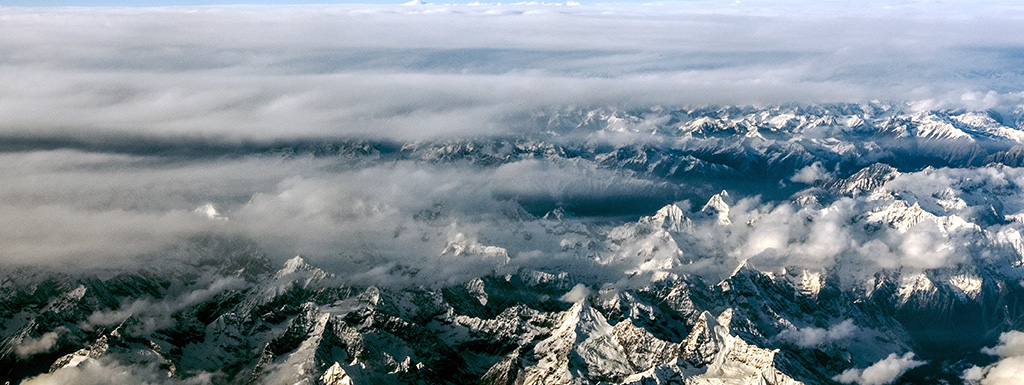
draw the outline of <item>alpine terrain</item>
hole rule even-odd
[[[366,195],[336,191],[352,208],[334,212],[323,207],[332,195],[303,195],[300,181],[232,203],[210,203],[183,215],[205,225],[152,251],[142,251],[122,265],[0,265],[0,377],[15,385],[93,379],[98,383],[277,384],[862,384],[1017,383],[1024,311],[1024,106],[1006,110],[919,110],[902,103],[874,103],[622,109],[564,107],[505,117],[506,133],[453,139],[309,139],[228,146],[141,141],[114,152],[171,164],[200,150],[213,162],[255,159],[320,168],[328,175],[346,175],[340,182],[370,185]],[[316,226],[340,226],[348,217],[363,228],[325,235],[343,242],[328,253],[295,256],[274,243],[294,225],[316,240]],[[232,226],[263,214],[299,218],[262,232]],[[89,153],[91,142],[68,139],[55,144],[63,151]],[[417,173],[449,169],[466,170],[426,184]],[[292,211],[271,211],[267,202],[296,202]],[[398,175],[394,186],[365,175]],[[132,153],[142,144],[159,150],[153,155]],[[404,191],[446,183],[452,186],[438,190]],[[392,199],[409,194],[418,198],[404,204]]]

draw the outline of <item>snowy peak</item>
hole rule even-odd
[[[325,385],[354,385],[352,378],[348,374],[337,361],[333,365],[328,368],[320,378],[320,381]]]
[[[479,242],[468,237],[462,233],[456,233],[446,245],[441,255],[448,255],[456,257],[467,255],[471,255],[480,256],[497,260],[506,265],[510,260],[507,250],[501,247],[484,245]]]
[[[711,118],[706,116],[698,118],[679,126],[679,130],[689,135],[705,137],[715,132],[720,130],[720,124]]]
[[[264,309],[268,306],[287,301],[289,295],[294,295],[298,293],[318,290],[324,282],[333,277],[333,275],[309,264],[299,255],[286,261],[282,268],[277,271],[269,278],[258,283],[253,290],[249,292],[242,304],[242,309],[247,312],[257,309]],[[287,304],[292,307],[297,304]]]
[[[602,263],[624,263],[632,267],[628,270],[631,274],[655,272],[667,272],[680,265],[683,254],[672,234],[682,232],[692,228],[693,224],[683,213],[679,207],[673,204],[661,208],[655,215],[641,218],[638,222],[625,224],[611,230],[607,236],[612,253],[608,257],[597,259]]]
[[[692,222],[687,218],[685,216],[681,208],[674,204],[670,204],[658,210],[651,220],[652,225],[659,227],[671,232],[681,232],[692,227]]]
[[[694,383],[705,384],[724,383],[731,382],[747,384],[761,383],[766,384],[782,384],[793,385],[802,383],[780,371],[775,365],[776,351],[757,347],[730,333],[729,324],[733,316],[733,309],[726,309],[716,318],[706,311],[702,314],[689,335],[684,341],[680,352],[681,356],[689,366],[699,369],[703,372],[693,378]]]
[[[626,319],[614,326],[612,333],[613,338],[623,349],[634,371],[646,371],[673,361],[678,357],[679,345],[661,340],[656,337],[648,331],[635,325],[631,319]]]
[[[733,202],[727,191],[724,190],[719,193],[712,196],[700,211],[706,215],[706,216],[716,218],[718,223],[724,225],[730,224],[729,212]]]
[[[750,294],[759,292],[763,286],[769,285],[773,282],[769,275],[756,269],[750,264],[749,259],[744,259],[737,265],[729,276],[716,285],[722,292],[731,291],[738,291],[742,293]]]
[[[333,276],[333,275],[321,269],[308,264],[301,256],[296,256],[286,261],[283,267],[274,274],[274,276],[279,284],[287,284],[296,283],[304,288],[320,282]]]
[[[522,378],[524,384],[570,383],[576,381],[582,373],[588,373],[591,378],[600,381],[619,381],[632,372],[626,354],[614,338],[613,329],[604,317],[584,300],[576,303],[562,315],[560,322],[549,337],[539,342],[533,349],[533,353],[537,358],[536,364],[525,368]]]
[[[923,112],[912,116],[916,128],[913,133],[915,136],[926,139],[953,140],[960,140],[973,141],[973,137],[969,134],[958,128],[947,120],[932,113],[927,112]]]
[[[949,284],[960,291],[965,296],[973,300],[977,300],[982,293],[983,279],[975,274],[967,273],[962,273],[951,276],[948,280]]]
[[[900,173],[893,167],[883,163],[875,163],[870,166],[864,168],[844,180],[837,182],[834,188],[841,194],[849,196],[856,196],[865,193],[871,192],[881,187],[887,182],[896,178]]]
[[[1020,267],[1024,266],[1024,236],[1016,229],[1007,227],[995,232],[994,236],[992,237],[995,244],[1006,248],[1012,251],[1010,258],[1010,264],[1016,267]]]
[[[326,276],[327,273],[309,264],[300,256],[295,256],[285,262],[282,268],[275,273],[275,277],[280,278],[292,274],[310,273],[313,275],[321,275]]]
[[[940,231],[947,234],[954,231],[969,229],[980,231],[978,226],[965,220],[957,215],[939,216],[926,211],[916,202],[909,206],[906,201],[898,200],[867,215],[868,222],[883,223],[899,231],[904,232],[923,222],[928,221],[935,224]]]
[[[906,304],[911,301],[914,296],[927,296],[936,293],[937,289],[935,284],[925,273],[921,273],[902,277],[898,292],[899,304]]]
[[[707,311],[702,312],[693,328],[682,344],[681,351],[681,355],[686,358],[689,363],[696,366],[704,366],[713,363],[717,354],[722,350],[723,340],[720,330],[715,329],[718,325],[717,320]]]
[[[824,273],[819,271],[813,271],[806,269],[791,267],[793,268],[785,268],[781,269],[779,276],[784,279],[787,283],[795,289],[798,294],[810,297],[817,297],[821,290],[824,283]]]

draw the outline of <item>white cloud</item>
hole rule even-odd
[[[490,168],[460,163],[400,161],[354,165],[347,159],[297,157],[288,159],[258,156],[162,163],[143,157],[60,150],[2,154],[0,165],[7,183],[0,187],[0,237],[7,245],[0,255],[8,263],[62,265],[89,260],[88,266],[107,267],[140,262],[137,255],[160,255],[162,249],[197,233],[239,234],[255,240],[278,260],[300,254],[329,270],[347,271],[369,283],[374,280],[365,274],[389,263],[423,271],[416,275],[421,284],[491,272],[495,265],[482,259],[460,265],[462,273],[451,276],[431,259],[441,254],[452,231],[461,232],[483,244],[507,249],[513,266],[560,267],[566,260],[603,254],[600,245],[588,250],[563,248],[564,239],[525,215],[513,200],[543,208],[574,204],[598,208],[619,205],[620,199],[638,197],[655,201],[671,199],[675,186],[654,182],[628,171],[604,169],[580,160],[521,160]],[[947,228],[930,219],[902,231],[864,223],[863,213],[888,206],[890,199],[842,198],[822,208],[742,198],[731,207],[732,224],[722,225],[693,216],[695,222],[684,238],[675,239],[683,255],[724,261],[680,266],[686,272],[728,274],[744,258],[765,271],[783,267],[826,268],[840,261],[869,273],[879,268],[929,269],[962,262],[979,257],[959,246],[972,235],[970,227]],[[1024,172],[1012,169],[981,168],[966,170],[949,169],[905,174],[885,186],[940,214],[956,214],[974,221],[990,203],[957,190],[967,179],[997,187],[1024,183]],[[950,188],[965,199],[963,207],[944,213],[933,197]],[[193,211],[204,204],[216,205],[219,215],[231,220],[212,220]],[[1005,212],[1024,211],[1014,194],[1000,198]],[[538,252],[546,258],[515,258],[523,252]],[[600,231],[589,236],[600,242]]]
[[[912,231],[908,231],[902,238],[899,248],[902,262],[906,266],[923,269],[936,268],[948,265],[948,261],[954,251],[950,241],[933,226],[929,226],[931,222],[926,222],[914,227]]]
[[[37,338],[28,338],[22,341],[15,348],[15,354],[21,358],[26,358],[41,353],[45,353],[51,351],[56,345],[61,335],[69,331],[66,327],[61,326],[54,329],[53,331],[45,333]]]
[[[914,354],[908,352],[902,356],[892,353],[887,357],[871,365],[864,369],[849,369],[832,379],[839,382],[846,383],[856,383],[862,385],[882,385],[891,383],[909,370],[925,364],[925,362],[914,359]]]
[[[796,172],[790,179],[790,181],[807,184],[812,184],[819,181],[827,181],[832,179],[832,175],[822,166],[821,162],[815,162],[810,165],[803,168]]]
[[[570,291],[563,295],[560,299],[565,302],[576,303],[584,300],[591,295],[591,291],[586,285],[582,284],[576,284]]]
[[[307,157],[247,156],[233,152],[254,145],[362,138],[414,141],[426,138],[467,138],[519,132],[538,111],[573,107],[795,103],[917,98],[938,107],[1001,108],[1021,103],[1020,79],[1004,76],[995,91],[990,77],[970,74],[1019,72],[1009,55],[1024,35],[1010,11],[1021,9],[1013,3],[955,4],[807,4],[795,2],[725,5],[712,2],[690,2],[667,5],[548,7],[522,5],[397,7],[356,5],[273,7],[128,8],[5,8],[0,11],[1,56],[0,83],[0,135],[48,149],[45,144],[73,142],[81,149],[0,153],[0,223],[1,261],[16,264],[119,266],[198,233],[240,234],[256,240],[279,260],[300,253],[327,267],[360,267],[352,274],[369,280],[382,265],[449,273],[434,267],[451,225],[484,244],[508,249],[510,256],[538,252],[546,258],[510,258],[537,268],[593,252],[567,251],[539,224],[494,225],[516,209],[511,199],[545,209],[585,202],[594,208],[623,207],[622,197],[671,202],[682,187],[648,181],[639,173],[604,169],[584,161],[521,160],[486,169],[464,163],[433,164],[415,161],[359,162]],[[855,260],[870,267],[923,269],[949,265],[965,258],[948,234],[923,226],[903,234],[884,230],[870,234],[850,221],[872,206],[864,201],[842,199],[821,210],[749,200],[733,207],[733,226],[702,225],[680,247],[686,256],[715,256],[720,262],[683,267],[729,270],[742,259],[766,269],[778,266],[828,267],[838,260]],[[824,164],[815,162],[789,177],[796,183],[814,183],[834,178]],[[659,140],[649,135],[583,137],[587,145],[645,143]],[[128,155],[143,145],[184,152],[167,158]],[[436,203],[444,209],[430,224],[413,218]],[[894,183],[939,185],[942,179],[915,175]],[[485,264],[465,263],[463,273],[486,271]],[[197,206],[215,218],[230,218],[215,221],[193,213]]]
[[[986,348],[981,351],[987,354],[999,356],[999,361],[986,367],[972,367],[964,372],[963,378],[972,384],[989,385],[1017,385],[1024,384],[1024,332],[1018,331],[1009,331],[1000,335],[999,344],[992,348]]]
[[[488,168],[466,163],[367,157],[353,161],[338,158],[245,153],[251,146],[369,139],[402,142],[518,134],[540,110],[601,106],[619,109],[654,106],[855,102],[877,99],[908,103],[912,110],[951,108],[1004,111],[1024,104],[1024,79],[1019,70],[1021,5],[1011,2],[937,3],[758,1],[741,3],[692,2],[658,5],[549,7],[524,5],[399,7],[355,5],[275,7],[124,8],[0,8],[0,141],[14,150],[0,153],[0,265],[126,266],[200,232],[253,238],[278,260],[300,253],[352,284],[396,285],[449,283],[492,272],[506,261],[470,253],[442,254],[453,234],[462,234],[481,250],[504,250],[511,266],[582,271],[619,279],[629,266],[600,266],[592,260],[608,250],[599,242],[608,218],[563,226],[534,220],[514,201],[545,208],[584,202],[594,208],[622,206],[623,197],[671,202],[681,187],[644,179],[644,171],[609,170],[584,160],[524,159]],[[676,267],[683,272],[727,273],[742,259],[766,270],[777,267],[828,268],[843,260],[843,268],[919,270],[947,266],[975,257],[961,249],[960,233],[925,223],[903,231],[865,226],[862,215],[887,199],[842,198],[821,208],[749,198],[730,207],[731,225],[695,219],[694,228],[676,240],[683,256],[706,258]],[[1021,171],[979,168],[906,174],[886,186],[927,206],[930,196],[962,179],[1024,186]],[[141,300],[89,316],[88,325],[113,325],[136,313],[153,319],[243,285],[242,281],[214,281],[165,301]],[[38,383],[76,375],[81,380],[160,383],[146,373],[100,362],[41,376]],[[885,384],[919,363],[909,353],[841,374],[845,382]],[[825,329],[810,327],[784,332],[779,338],[807,348],[842,340],[857,330],[850,320]],[[568,138],[550,134],[557,140],[581,140],[587,147],[658,142],[652,134]],[[836,178],[824,163],[815,162],[784,177],[795,183],[815,184]],[[51,350],[60,335],[48,334],[25,341],[18,354],[30,355]],[[964,194],[966,209],[949,209],[971,220],[972,209],[994,207]],[[996,365],[972,373],[994,379],[1015,366]],[[1024,212],[1024,200],[1015,195],[1003,201],[1007,213]],[[561,299],[575,302],[590,294],[582,283]],[[47,149],[71,144],[80,151]],[[924,207],[935,214],[946,208]]]
[[[778,334],[778,339],[795,344],[800,347],[805,348],[819,347],[825,344],[840,341],[852,337],[859,329],[850,319],[833,325],[825,329],[811,326],[806,328],[788,329]]]
[[[211,384],[212,375],[208,373],[202,373],[187,379],[180,379],[168,376],[166,372],[157,369],[155,365],[124,365],[107,360],[88,358],[76,365],[70,365],[49,373],[30,378],[21,383],[27,385],[95,385],[118,384],[161,385],[200,385]]]
[[[207,284],[201,281],[200,288],[196,288],[174,297],[160,300],[144,299],[139,299],[115,309],[96,311],[88,315],[85,321],[80,323],[79,327],[86,330],[92,330],[97,326],[115,326],[123,322],[130,317],[134,317],[138,322],[132,325],[134,333],[145,335],[159,328],[172,326],[174,322],[171,318],[172,314],[187,307],[198,304],[226,291],[241,289],[249,285],[242,278],[230,276],[228,277],[216,277],[210,282],[208,277],[201,277],[200,280],[206,280]]]
[[[1001,334],[999,338],[999,344],[992,348],[987,348],[983,349],[984,354],[997,355],[1001,357],[1009,357],[1024,356],[1024,332],[1018,331],[1010,331]]]
[[[347,5],[330,6],[130,9],[4,8],[0,51],[6,59],[0,71],[0,113],[6,118],[0,133],[87,137],[97,134],[271,139],[285,137],[351,136],[416,137],[506,131],[503,117],[554,105],[618,105],[740,104],[922,99],[939,106],[985,109],[1020,101],[1013,51],[1024,36],[1013,16],[1020,6],[997,1],[966,6],[953,3],[871,4],[760,3],[729,7],[712,1],[654,5],[588,5],[553,9],[535,6],[430,6],[450,12],[425,14],[410,7]]]

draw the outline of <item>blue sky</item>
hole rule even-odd
[[[183,6],[206,5],[239,4],[295,4],[326,3],[330,4],[339,3],[378,3],[382,4],[397,3],[401,1],[377,0],[361,0],[357,1],[307,0],[95,0],[0,0],[0,5],[7,6]]]
[[[379,4],[400,4],[408,0],[0,0],[0,6],[26,6],[30,7],[47,6],[127,6],[134,7],[157,6],[184,6],[207,5],[242,4],[264,5],[269,4],[344,4],[348,3]],[[444,0],[442,1],[427,1],[439,3],[468,3],[474,0]],[[647,0],[616,0],[613,2],[647,2]],[[522,0],[506,1],[481,1],[484,2],[518,2]],[[552,0],[548,2],[565,2],[557,0]]]
[[[259,5],[270,4],[325,4],[358,3],[383,4],[394,3],[402,3],[402,1],[394,0],[362,0],[348,1],[326,0],[94,0],[0,0],[0,5],[5,6],[120,6],[183,6],[237,4],[255,4]]]

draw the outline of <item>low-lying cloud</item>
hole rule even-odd
[[[827,328],[809,327],[785,330],[778,334],[777,338],[783,341],[789,342],[803,348],[809,348],[818,347],[828,343],[832,343],[852,337],[859,329],[850,319],[842,322],[832,325]]]
[[[828,181],[832,179],[831,174],[826,170],[825,170],[820,162],[816,162],[799,170],[790,178],[790,181],[805,184],[813,184],[820,181]]]
[[[990,385],[1013,385],[1024,384],[1024,332],[1016,331],[1009,331],[1000,335],[999,342],[995,347],[982,349],[983,353],[1000,357],[997,362],[984,367],[972,367],[964,372],[963,378],[971,384]]]
[[[572,153],[511,159],[497,148],[486,165],[458,159],[462,139],[537,135],[556,141],[580,141],[579,149],[673,141],[643,132],[572,137],[535,122],[547,112],[609,106],[613,110],[655,106],[893,101],[910,109],[951,108],[1011,110],[1021,104],[1019,5],[1007,2],[976,4],[842,4],[688,2],[662,5],[487,5],[108,8],[0,8],[0,78],[0,176],[0,260],[6,265],[123,266],[200,233],[240,235],[256,241],[278,261],[299,253],[326,267],[349,269],[362,282],[374,282],[374,272],[412,269],[420,283],[450,278],[450,270],[432,268],[455,234],[506,250],[512,265],[563,267],[598,260],[605,246],[567,237],[560,223],[538,219],[556,209],[567,211],[576,237],[601,239],[609,218],[632,220],[669,203],[705,194],[693,185],[648,178],[644,169],[614,169]],[[831,266],[839,259],[867,259],[867,269],[907,267],[918,270],[952,265],[966,260],[946,229],[928,222],[897,231],[862,219],[873,203],[845,198],[821,208],[749,197],[732,207],[730,226],[705,226],[677,241],[684,258],[717,257],[715,264],[695,264],[678,270],[727,272],[743,259],[763,268]],[[394,146],[431,143],[438,156],[403,159],[379,155],[289,153],[290,147],[362,140]],[[787,172],[783,185],[821,185],[841,176],[828,165],[817,161]],[[460,265],[460,274],[480,274],[495,261],[476,259]],[[636,125],[656,131],[660,125],[642,121]]]
[[[366,284],[375,282],[369,271],[413,268],[420,284],[490,273],[501,261],[469,255],[458,271],[431,268],[458,233],[478,244],[505,249],[511,265],[544,268],[604,260],[610,250],[601,243],[610,226],[634,221],[673,201],[682,188],[627,170],[608,169],[581,159],[527,159],[491,166],[474,165],[461,160],[430,162],[411,160],[381,161],[371,156],[361,158],[259,155],[184,161],[163,158],[56,150],[2,154],[7,184],[0,188],[4,261],[13,265],[85,266],[108,267],[138,264],[140,255],[159,255],[166,248],[201,233],[239,235],[255,241],[278,261],[299,254],[330,270],[347,271]],[[923,270],[1014,254],[1013,235],[1023,230],[1018,223],[991,223],[988,207],[994,204],[1007,216],[1024,211],[1010,186],[1024,185],[1024,175],[1012,168],[932,169],[898,176],[882,188],[901,198],[841,197],[826,206],[767,201],[752,196],[731,203],[727,223],[691,210],[682,214],[693,221],[672,235],[684,260],[707,259],[705,263],[677,265],[679,272],[725,275],[744,259],[763,271],[794,267],[816,270],[842,263],[844,272],[866,279],[879,269]],[[614,205],[642,198],[648,201],[623,217],[603,217]],[[974,194],[977,184],[1004,189],[995,200]],[[541,219],[547,212],[577,208],[565,220]],[[980,253],[969,245],[987,239],[989,250]]]
[[[228,290],[239,290],[248,287],[247,283],[240,277],[217,277],[207,286],[189,291],[177,297],[158,300],[152,299],[142,299],[134,301],[119,308],[91,313],[84,322],[78,325],[83,330],[93,330],[98,327],[116,327],[132,317],[136,322],[130,325],[135,333],[148,334],[163,327],[173,326],[172,315],[177,311],[207,300]]]
[[[845,371],[832,379],[835,381],[846,383],[855,383],[861,385],[882,385],[891,383],[901,376],[909,370],[925,364],[926,362],[915,360],[913,353],[907,353],[902,356],[892,353],[887,357],[863,369],[852,368]]]
[[[67,333],[69,330],[65,327],[61,326],[36,338],[28,338],[23,340],[15,347],[14,352],[19,358],[27,358],[37,354],[50,352],[56,345],[62,334]]]
[[[98,385],[116,383],[183,385],[202,385],[212,383],[210,373],[201,373],[186,379],[181,379],[167,376],[166,371],[162,371],[155,365],[123,365],[113,360],[89,358],[79,364],[66,366],[55,371],[30,378],[21,383],[28,385]]]

